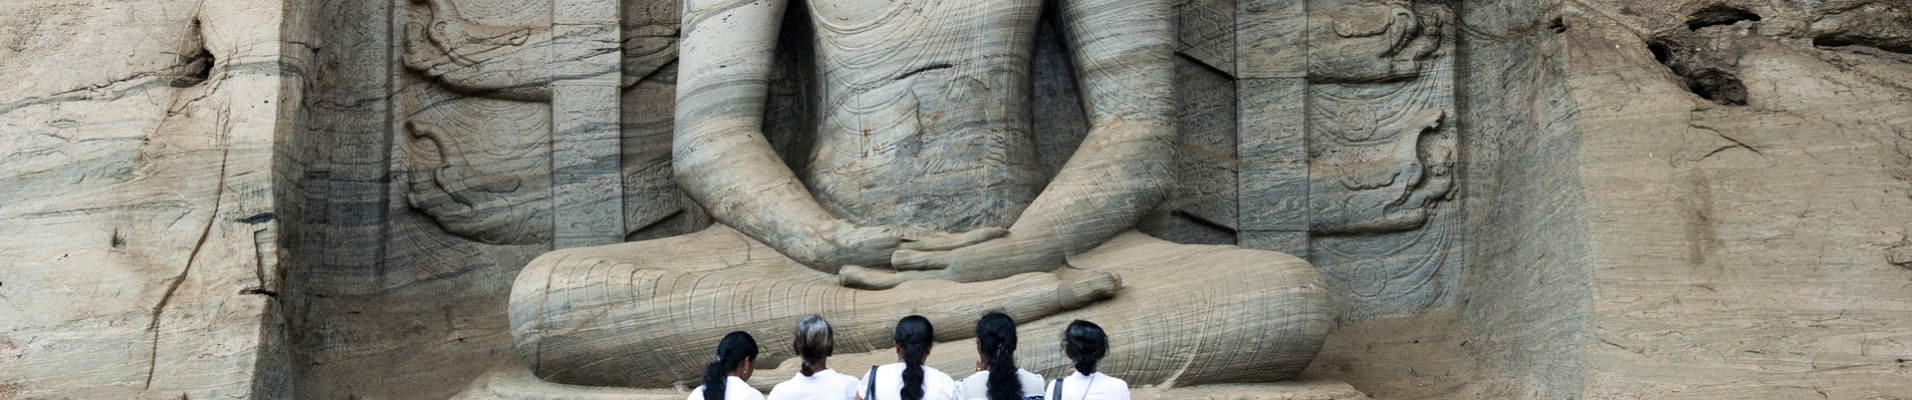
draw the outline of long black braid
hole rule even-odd
[[[976,327],[976,334],[979,353],[986,359],[989,373],[986,383],[987,400],[1018,400],[1022,398],[1022,386],[1014,360],[1014,353],[1017,345],[1016,324],[1010,316],[1000,311],[991,311],[981,318]]]
[[[703,396],[705,400],[724,400],[728,373],[736,369],[747,360],[753,360],[758,354],[758,347],[753,337],[746,332],[738,331],[727,334],[720,342],[715,359],[707,366],[705,375],[703,379],[704,389]]]
[[[901,319],[897,326],[894,339],[901,352],[905,368],[902,374],[903,386],[900,392],[901,400],[920,400],[925,396],[923,364],[928,356],[934,337],[933,327],[927,319],[921,316],[913,315]]]

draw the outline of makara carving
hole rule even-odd
[[[1458,262],[1448,215],[1441,213],[1441,205],[1451,198],[1458,159],[1458,129],[1454,126],[1451,44],[1444,40],[1448,33],[1444,21],[1451,13],[1445,5],[1402,1],[1315,0],[1310,2],[1307,128],[1309,175],[1309,225],[1311,256],[1342,300],[1343,318],[1359,319],[1405,313],[1449,299],[1445,280],[1455,276],[1442,270]]]

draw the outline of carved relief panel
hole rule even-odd
[[[1454,122],[1453,49],[1450,5],[1444,2],[1401,0],[1243,0],[1236,18],[1241,132],[1240,140],[1241,246],[1288,252],[1308,259],[1321,270],[1339,301],[1342,318],[1355,320],[1404,314],[1453,301],[1459,274],[1458,207],[1452,203],[1460,136]]]
[[[458,255],[502,250],[524,259],[554,248],[672,235],[700,228],[709,222],[671,183],[669,158],[680,2],[668,0],[405,0],[405,10],[397,17],[403,25],[394,115],[394,212],[389,265],[416,269],[412,275],[387,276],[388,286],[484,266],[483,258]]]
[[[1342,302],[1342,318],[1354,320],[1404,314],[1453,300],[1459,265],[1457,206],[1447,204],[1453,193],[1459,136],[1453,118],[1452,45],[1446,23],[1452,12],[1442,3],[1395,0],[1315,0],[1309,2],[1306,131],[1308,174],[1308,247],[1311,258]]]

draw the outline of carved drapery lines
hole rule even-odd
[[[922,12],[906,12],[905,2],[894,2],[888,12],[849,24],[838,24],[835,20],[842,18],[828,10],[818,9],[814,2],[810,2],[813,18],[819,27],[816,39],[819,63],[824,65],[825,98],[841,98],[842,94],[833,95],[828,92],[838,90],[865,91],[884,86],[908,82],[904,75],[940,61],[967,59],[966,55],[973,53],[951,35],[925,37],[928,26],[939,22],[925,18]],[[959,6],[944,17],[953,21],[943,23],[955,23],[976,17],[974,9]],[[925,43],[917,46],[887,46],[897,42]],[[942,62],[953,66],[958,63]]]
[[[405,51],[401,60],[406,67],[435,79],[440,85],[462,94],[519,101],[540,102],[549,100],[550,71],[544,66],[549,61],[548,48],[551,42],[551,22],[549,13],[535,13],[531,20],[507,25],[492,25],[473,22],[462,14],[452,0],[410,0],[428,16],[426,22],[413,21],[406,24]]]
[[[400,150],[394,163],[405,185],[404,196],[407,206],[425,216],[447,233],[489,244],[532,244],[550,240],[548,209],[539,205],[549,202],[549,136],[534,133],[547,127],[550,113],[544,104],[461,96],[433,88],[420,88],[404,96],[417,108],[400,127]]]
[[[676,60],[681,5],[673,0],[409,0],[402,64],[431,83],[404,91],[400,114],[408,116],[396,134],[407,144],[403,164],[409,169],[408,203],[450,234],[489,244],[532,244],[550,241],[555,229],[551,214],[560,198],[589,202],[595,220],[611,220],[617,204],[661,198],[655,190],[676,191],[671,185],[622,189],[624,176],[640,173],[639,182],[652,182],[651,175],[670,173],[650,163],[620,161],[646,153],[647,143],[620,143],[619,136],[655,125],[625,126],[619,101],[629,90]],[[619,241],[628,230],[645,228],[653,219],[596,227],[595,241]],[[573,190],[552,191],[552,182],[572,181],[592,175],[590,187],[610,187],[610,192],[573,185]],[[567,84],[571,91],[588,90],[592,99],[553,99],[553,88]],[[556,137],[575,137],[586,141],[563,145]],[[502,110],[517,117],[497,117],[483,110]],[[538,118],[525,118],[524,108],[538,109]],[[590,152],[552,156],[557,150]],[[655,80],[669,85],[674,79],[665,76]],[[639,189],[635,197],[617,193]],[[552,124],[552,109],[562,115]],[[511,205],[490,199],[511,198]]]
[[[891,166],[896,160],[890,154],[906,142],[920,142],[921,128],[918,113],[919,102],[912,90],[900,90],[895,97],[878,101],[864,102],[869,93],[858,94],[836,107],[834,112],[824,117],[824,129],[860,133],[855,135],[820,135],[815,146],[819,147],[812,155],[811,168],[826,168],[830,170],[827,174],[805,174],[811,178],[805,183],[814,186],[812,194],[824,200],[820,204],[834,213],[852,218],[863,215],[872,205],[863,195],[867,185],[882,183],[870,180],[871,171]],[[854,163],[830,162],[832,160],[862,160]],[[836,179],[818,179],[831,176]]]
[[[1349,289],[1347,293],[1359,298],[1372,298],[1386,300],[1384,294],[1390,291],[1416,296],[1438,296],[1442,288],[1437,280],[1447,265],[1449,251],[1440,251],[1451,247],[1455,238],[1445,232],[1423,234],[1397,235],[1399,240],[1354,237],[1340,238],[1329,236],[1317,241],[1313,250],[1317,257],[1326,260],[1363,260],[1355,263],[1339,263],[1323,265],[1324,273],[1346,277],[1342,282]],[[1426,270],[1415,268],[1400,268],[1399,265],[1416,266],[1427,266]],[[1416,299],[1424,302],[1432,299]]]
[[[1311,232],[1334,233],[1387,232],[1419,228],[1426,218],[1425,204],[1446,197],[1451,179],[1446,173],[1454,162],[1456,144],[1443,102],[1451,97],[1435,96],[1448,87],[1442,82],[1417,80],[1396,91],[1386,87],[1330,85],[1317,86],[1311,93],[1309,149],[1314,185],[1310,199],[1317,216],[1311,224]],[[1331,93],[1358,93],[1370,89],[1395,96],[1336,96]]]
[[[1305,253],[1323,273],[1336,296],[1343,297],[1341,318],[1356,320],[1396,314],[1434,305],[1451,298],[1449,265],[1458,263],[1451,217],[1435,211],[1452,191],[1458,132],[1451,123],[1452,94],[1451,61],[1443,20],[1449,14],[1445,4],[1399,0],[1310,0],[1278,10],[1268,9],[1270,22],[1249,18],[1239,39],[1252,43],[1283,37],[1288,42],[1273,45],[1306,49],[1305,64],[1289,65],[1248,58],[1242,61],[1243,121],[1270,119],[1249,113],[1294,112],[1303,121],[1296,138],[1249,136],[1249,122],[1243,122],[1241,144],[1286,148],[1243,147],[1243,160],[1263,163],[1243,167],[1243,243]],[[1259,201],[1280,209],[1281,216],[1249,208],[1251,196],[1299,196],[1301,207],[1285,207],[1291,203]],[[1248,30],[1264,24],[1304,28],[1304,35],[1283,36]],[[1251,90],[1273,91],[1273,100],[1253,98]],[[1261,106],[1267,101],[1291,101],[1299,105]],[[1305,15],[1305,22],[1297,24],[1283,15]],[[1276,128],[1259,130],[1277,136],[1290,130]],[[1288,213],[1305,215],[1296,222]]]

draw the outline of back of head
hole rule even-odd
[[[1000,311],[991,311],[981,318],[976,327],[976,333],[979,355],[986,359],[989,373],[986,384],[986,392],[989,400],[1016,400],[1022,398],[1022,387],[1014,360],[1014,353],[1017,345],[1016,324],[1010,316]]]
[[[922,365],[925,361],[934,339],[933,327],[927,319],[921,316],[911,315],[900,320],[897,325],[894,340],[901,353],[905,367],[902,375],[903,387],[900,393],[901,400],[921,400],[926,393],[923,387],[924,373]]]
[[[796,326],[793,346],[795,351],[802,362],[801,373],[805,376],[811,376],[817,371],[812,365],[819,364],[833,354],[834,347],[833,330],[826,320],[819,316],[813,315],[802,319]]]
[[[716,355],[711,363],[707,367],[703,381],[704,391],[703,396],[705,400],[723,400],[729,372],[736,369],[747,360],[753,360],[758,354],[758,347],[753,337],[746,332],[738,331],[727,334],[719,343]]]
[[[1066,328],[1064,336],[1064,347],[1075,362],[1073,366],[1075,370],[1085,375],[1093,374],[1099,362],[1107,353],[1108,347],[1106,334],[1101,327],[1091,322],[1080,320],[1075,320]]]

